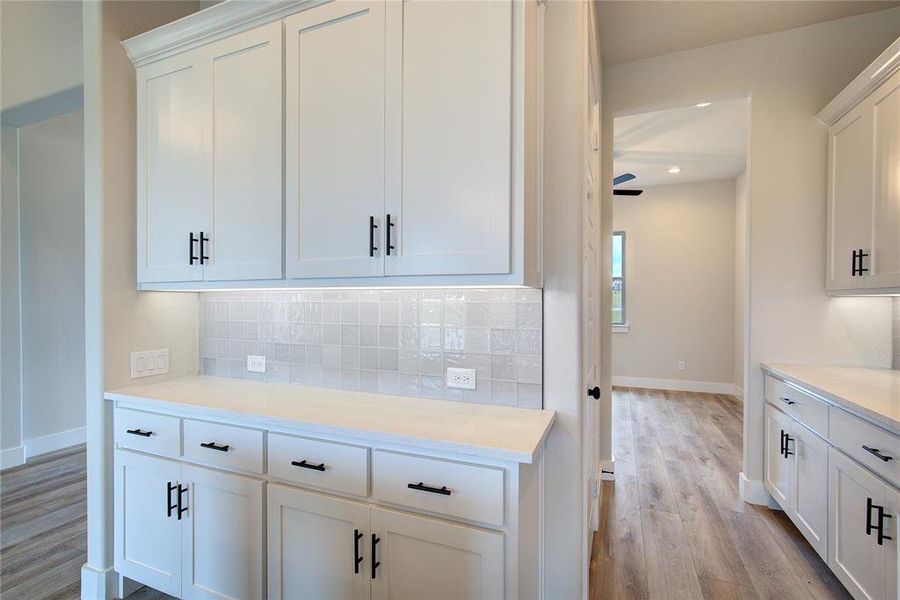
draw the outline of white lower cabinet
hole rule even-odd
[[[765,433],[766,463],[765,486],[786,512],[790,512],[791,506],[791,477],[792,473],[790,456],[785,454],[785,441],[790,429],[790,419],[787,415],[766,404],[765,411],[766,418]]]

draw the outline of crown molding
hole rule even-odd
[[[816,118],[826,126],[831,126],[877,88],[900,68],[900,36],[892,44],[846,87],[826,106],[818,114]]]
[[[226,0],[210,7],[121,42],[135,68],[143,66],[209,43],[277,20],[324,3],[329,0]]]

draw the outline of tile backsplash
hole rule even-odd
[[[542,290],[524,289],[464,289],[343,290],[210,292],[201,293],[200,365],[203,374],[323,387],[338,388],[530,408],[542,408]],[[476,369],[476,390],[469,391],[445,387],[447,367]],[[268,370],[265,374],[246,372],[246,355],[265,355]]]

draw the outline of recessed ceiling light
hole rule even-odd
[[[698,108],[703,108],[707,107],[711,105],[711,102],[700,102],[702,103],[697,103],[695,106]]]
[[[680,173],[682,169],[678,166],[673,166],[668,169],[668,173],[671,174],[675,175]]]

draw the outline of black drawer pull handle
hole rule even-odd
[[[375,217],[370,215],[369,224],[369,256],[373,258],[378,249],[375,245],[375,231],[378,227],[375,223]]]
[[[796,402],[785,397],[779,397],[780,400],[788,405],[792,405],[796,404]]]
[[[376,575],[377,567],[382,564],[376,560],[376,545],[381,541],[374,532],[371,536],[371,558],[372,562],[371,579],[376,579]]]
[[[358,529],[354,529],[354,573],[357,574],[359,573],[359,566],[363,559],[360,555],[359,546],[359,542],[363,535]]]
[[[449,496],[453,492],[445,486],[438,488],[425,485],[422,481],[415,483],[409,483],[408,488],[417,490]]]
[[[178,487],[171,482],[167,482],[167,517],[171,517],[174,509],[178,508],[178,504],[172,504],[172,492]]]
[[[314,470],[324,472],[327,468],[324,462],[317,465],[309,463],[305,460],[300,461],[291,461],[291,465],[294,466]]]
[[[392,229],[395,225],[391,218],[391,214],[386,214],[386,222],[387,226],[386,231],[386,253],[389,257],[391,254],[391,250],[395,249],[392,240]]]
[[[201,443],[200,445],[201,447],[219,451],[224,452],[228,452],[230,447],[229,445],[218,445],[212,441],[208,443]]]
[[[894,457],[882,454],[878,448],[872,448],[862,444],[862,449],[863,449],[881,460],[885,462],[891,461]]]
[[[126,433],[143,437],[149,437],[154,433],[151,431],[143,431],[140,429],[131,429],[126,431]]]

